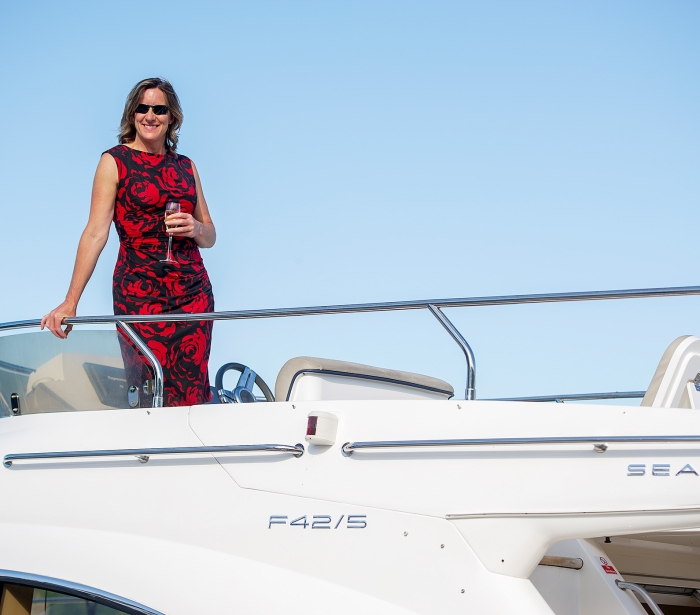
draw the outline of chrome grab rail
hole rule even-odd
[[[95,457],[122,456],[134,456],[142,463],[146,463],[151,455],[173,454],[219,453],[224,452],[262,452],[289,453],[298,458],[304,454],[305,448],[300,442],[295,445],[269,444],[237,445],[210,446],[125,449],[46,452],[8,454],[3,457],[3,463],[6,468],[12,467],[13,461]]]
[[[348,456],[358,450],[377,449],[389,449],[423,447],[492,446],[513,445],[550,444],[593,444],[596,452],[606,452],[608,443],[635,443],[640,444],[667,443],[680,443],[685,442],[700,443],[700,436],[596,436],[594,437],[549,437],[515,438],[463,439],[382,441],[347,442],[341,447],[342,453]]]
[[[171,322],[213,320],[232,320],[332,314],[424,309],[431,305],[440,308],[527,304],[536,303],[551,303],[602,300],[700,295],[700,286],[618,290],[497,296],[370,303],[291,308],[231,311],[191,314],[187,313],[146,315],[116,315],[76,317],[64,319],[65,324],[112,324],[118,321],[127,323],[154,322]],[[0,323],[0,331],[21,328],[29,328],[41,325],[39,319]]]
[[[163,398],[164,380],[162,367],[156,357],[145,342],[140,338],[128,324],[119,320],[116,324],[126,335],[149,361],[154,373],[154,387],[153,392],[152,407],[163,407]]]
[[[643,398],[647,391],[628,391],[626,392],[610,392],[600,393],[578,394],[538,396],[515,397],[507,398],[494,398],[484,399],[481,401],[532,402],[553,402],[562,403],[566,401],[582,401],[612,399],[622,399]]]
[[[541,560],[538,565],[543,566],[558,567],[576,570],[579,570],[583,567],[584,563],[581,558],[577,558],[558,556],[549,556],[545,555]]]
[[[473,352],[468,343],[453,324],[436,305],[430,304],[427,306],[430,311],[460,347],[464,354],[467,364],[467,379],[465,393],[465,400],[471,400],[475,399],[475,360]]]
[[[700,295],[700,286],[680,287],[657,288],[514,295],[369,303],[289,308],[216,312],[193,314],[121,315],[75,317],[65,319],[63,323],[74,325],[128,324],[132,323],[231,320],[334,314],[426,309],[430,311],[458,344],[464,353],[468,364],[467,381],[465,399],[475,399],[475,365],[473,353],[467,342],[440,309],[445,308],[568,302]],[[42,323],[40,319],[0,323],[0,331],[37,327]]]
[[[618,587],[623,590],[630,590],[642,597],[649,607],[649,608],[654,615],[664,615],[663,611],[659,607],[646,590],[637,584],[626,582],[618,579],[615,582]]]

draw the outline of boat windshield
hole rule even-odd
[[[138,407],[150,407],[152,402],[150,387],[153,372],[138,352],[122,334],[114,330],[74,330],[64,341],[47,332],[28,332],[0,337],[0,417],[21,414],[31,414],[43,412],[78,411]]]

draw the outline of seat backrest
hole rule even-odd
[[[693,381],[700,372],[700,337],[692,336],[681,336],[672,342],[663,355],[641,404],[643,406],[663,408],[681,407],[681,401],[688,382]]]
[[[309,401],[330,400],[427,399],[442,400],[451,398],[454,394],[453,387],[442,380],[424,375],[335,360],[310,357],[298,357],[287,361],[280,371],[275,384],[275,400],[280,401]]]

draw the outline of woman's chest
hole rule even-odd
[[[128,166],[119,182],[117,196],[117,207],[140,215],[163,215],[166,202],[179,201],[182,212],[192,214],[196,206],[196,184],[191,170],[168,160],[156,166],[150,167]]]

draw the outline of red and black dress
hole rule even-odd
[[[159,262],[166,257],[168,239],[164,222],[165,204],[169,201],[179,201],[182,212],[193,214],[197,205],[196,185],[191,162],[187,157],[171,152],[160,156],[118,145],[107,151],[116,161],[119,179],[115,206],[114,223],[120,239],[120,246],[113,279],[114,315],[131,314],[200,313],[214,311],[214,301],[211,284],[195,239],[173,237],[172,252],[175,264]],[[164,375],[164,406],[174,406],[201,404],[211,400],[208,369],[213,321],[146,323],[132,325],[161,363]]]

